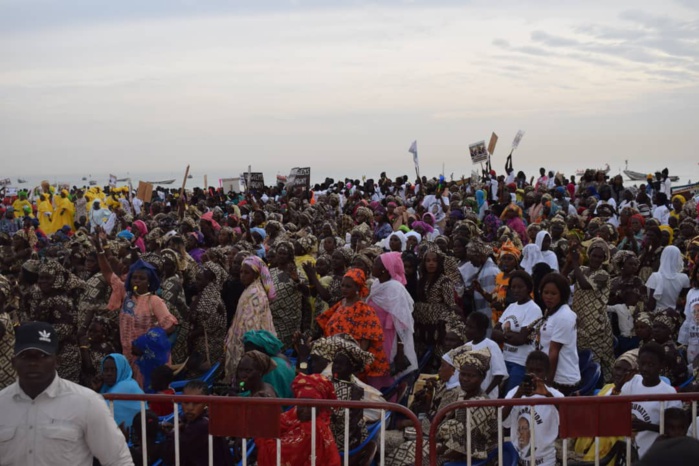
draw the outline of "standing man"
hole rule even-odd
[[[12,363],[17,373],[18,380],[0,392],[0,466],[47,466],[51,465],[92,466],[94,457],[98,459],[102,466],[133,466],[133,462],[124,437],[112,417],[103,398],[93,391],[61,378],[56,373],[56,354],[58,347],[58,336],[51,325],[43,322],[30,322],[16,328],[14,352]]]

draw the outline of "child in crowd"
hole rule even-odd
[[[623,289],[622,297],[623,303],[607,306],[607,312],[616,314],[618,319],[619,333],[617,337],[618,341],[618,345],[615,349],[615,355],[617,356],[625,352],[638,346],[638,340],[634,334],[634,315],[636,311],[640,296],[637,290],[631,288]]]
[[[184,421],[179,430],[179,457],[181,466],[208,466],[208,447],[209,421],[207,413],[207,405],[203,403],[183,402],[182,407],[184,414]],[[213,437],[213,452],[214,464],[222,466],[233,466],[233,460],[224,437]],[[192,380],[185,385],[183,392],[185,396],[207,396],[211,393],[208,386],[204,381]],[[170,432],[165,442],[163,458],[166,466],[175,465],[175,445],[174,432]]]
[[[665,351],[658,343],[650,342],[640,347],[638,359],[639,373],[624,385],[621,390],[621,395],[635,395],[672,394],[676,393],[674,388],[660,380],[660,374],[665,361]],[[634,441],[640,458],[644,455],[659,435],[660,402],[632,402],[632,427],[636,433]],[[665,408],[681,408],[681,403],[677,401],[669,401],[665,403]]]
[[[554,466],[556,462],[556,453],[554,444],[558,434],[559,424],[559,417],[557,408],[553,405],[540,405],[535,408],[533,423],[531,417],[531,411],[529,406],[508,406],[503,409],[503,426],[511,429],[512,442],[519,453],[520,462],[528,465],[533,454],[537,466]],[[554,388],[547,386],[544,381],[550,370],[550,361],[548,355],[540,351],[531,351],[526,360],[526,372],[521,384],[508,392],[504,399],[562,397],[565,396]],[[530,445],[533,436],[535,445]]]
[[[472,312],[466,320],[465,335],[468,340],[466,344],[472,347],[473,352],[486,348],[490,350],[490,365],[482,384],[482,388],[486,395],[491,399],[497,399],[499,396],[499,385],[508,374],[503,355],[498,344],[494,341],[486,337],[487,332],[490,320],[487,315],[477,312]]]

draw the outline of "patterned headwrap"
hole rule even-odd
[[[363,350],[352,336],[348,334],[337,334],[330,337],[321,338],[313,342],[311,354],[319,356],[331,363],[339,352],[347,355],[351,362],[358,367],[365,367],[369,365],[373,362],[374,358],[373,354]]]
[[[307,374],[299,374],[292,383],[292,389],[295,398],[310,399],[328,399],[333,400],[337,399],[333,385],[331,381],[325,377],[319,374],[305,375]]]
[[[48,274],[54,277],[54,281],[52,285],[51,289],[57,291],[67,291],[64,290],[67,280],[68,271],[59,263],[53,260],[50,260],[40,263],[38,270],[38,274]]]
[[[304,255],[306,254],[310,254],[317,241],[315,236],[309,234],[305,236],[298,239],[298,242]]]
[[[466,366],[472,366],[485,377],[490,365],[491,354],[489,349],[485,348],[476,351],[470,350],[463,350],[456,352],[464,347],[461,347],[451,351],[457,353],[452,353],[452,359],[457,367],[461,370]]]
[[[654,314],[653,319],[653,324],[658,323],[662,324],[668,327],[673,335],[676,334],[680,324],[681,319],[679,313],[672,309],[666,309],[661,311]]]
[[[207,258],[210,261],[217,263],[217,264],[225,267],[227,260],[227,254],[223,247],[212,247],[207,250],[205,254]]]
[[[641,312],[636,315],[635,320],[636,322],[645,324],[646,325],[650,327],[652,327],[653,322],[650,313],[646,312]]]
[[[4,276],[0,275],[0,293],[4,298],[6,300],[8,299],[12,291],[12,285],[10,281]]]
[[[607,242],[600,238],[593,238],[588,246],[586,250],[588,258],[592,250],[596,249],[600,249],[604,252],[605,256],[604,262],[607,263],[610,259],[610,250]]]
[[[503,257],[505,255],[511,255],[515,257],[519,261],[521,257],[521,251],[515,246],[513,242],[508,239],[505,243],[503,243],[499,250],[498,259]]]
[[[19,230],[13,235],[26,241],[32,249],[37,243],[38,239],[32,227],[29,231],[22,229]]]
[[[513,211],[521,218],[523,217],[522,209],[516,204],[512,203],[510,203],[503,211],[500,216],[501,219],[505,219],[507,215],[508,212]]]
[[[283,232],[284,228],[281,222],[276,220],[268,220],[265,225],[265,229],[267,230],[269,228],[268,232],[272,235],[274,234],[271,232]]]
[[[493,253],[492,247],[478,239],[473,238],[467,246],[467,250],[468,254],[485,255],[487,256]]]
[[[276,293],[272,278],[268,268],[262,259],[254,255],[252,255],[247,257],[243,260],[242,265],[248,265],[251,269],[259,274],[259,277],[265,291],[270,301],[276,299]]]
[[[370,221],[373,217],[373,213],[371,209],[367,207],[361,206],[356,209],[355,214],[355,218],[358,220]]]
[[[341,248],[336,248],[334,252],[332,253],[339,252],[343,257],[343,261],[344,259],[345,266],[349,266],[351,263],[355,255],[353,251],[349,248],[339,247]]]
[[[277,337],[267,330],[249,330],[243,335],[243,343],[249,343],[261,349],[269,356],[276,356],[283,348],[283,344]]]
[[[628,363],[633,371],[638,371],[639,367],[638,366],[638,349],[634,349],[624,353],[617,358],[615,362],[624,362]]]
[[[357,286],[359,290],[358,292],[360,297],[364,298],[364,297],[368,296],[368,289],[366,285],[366,277],[364,271],[358,268],[350,268],[345,274],[343,278],[347,277],[353,280],[353,281]]]
[[[353,228],[351,232],[351,235],[358,234],[365,240],[370,240],[372,236],[372,232],[369,226],[365,223],[361,223]]]
[[[252,350],[243,354],[241,360],[246,357],[250,358],[259,369],[263,376],[274,370],[277,366],[276,362],[270,358],[270,356],[262,352],[256,350]]]
[[[371,270],[373,266],[373,262],[371,258],[369,256],[366,251],[363,252],[355,255],[352,261],[357,260],[361,261],[364,266],[367,270]]]
[[[611,262],[615,269],[617,273],[620,273],[622,268],[624,264],[628,259],[632,257],[636,257],[636,254],[631,251],[625,250],[618,250],[614,255]]]

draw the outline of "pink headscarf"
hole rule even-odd
[[[146,224],[142,220],[138,220],[133,222],[132,229],[136,229],[139,233],[139,237],[135,240],[135,246],[138,247],[141,253],[145,253],[146,251],[145,243],[143,237],[148,233],[148,229]]]
[[[383,264],[386,269],[390,274],[391,278],[399,282],[403,285],[406,285],[407,281],[405,276],[404,263],[403,265],[402,257],[400,252],[389,252],[381,255],[380,257]]]
[[[213,219],[213,212],[208,212],[203,214],[200,218],[200,220],[203,220],[209,222],[212,226],[214,230],[214,231],[218,232],[221,228],[220,224]]]
[[[252,255],[245,258],[242,264],[251,267],[255,272],[259,273],[259,278],[270,302],[276,298],[276,292],[271,275],[267,266],[263,260],[257,256]]]

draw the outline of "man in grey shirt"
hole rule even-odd
[[[104,466],[133,466],[133,462],[124,437],[112,417],[103,398],[93,391],[61,378],[56,373],[56,354],[58,347],[58,336],[52,325],[41,322],[31,322],[16,328],[13,364],[19,380],[0,392],[0,466],[47,466],[51,465],[92,466],[94,457]]]

